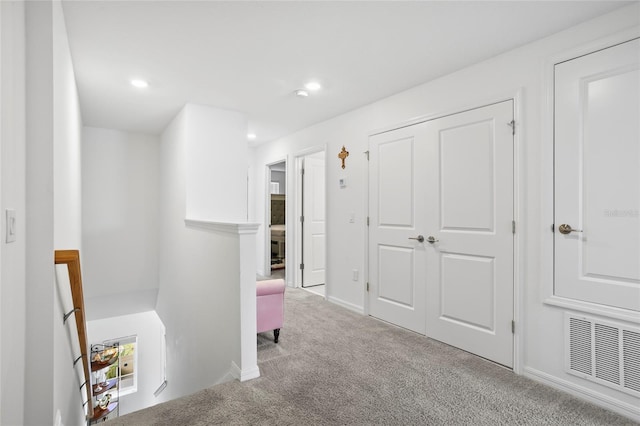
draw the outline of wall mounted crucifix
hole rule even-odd
[[[345,169],[345,160],[349,155],[349,153],[350,152],[346,151],[345,146],[343,146],[341,151],[338,155],[338,158],[341,159],[342,165],[341,164],[342,169]]]

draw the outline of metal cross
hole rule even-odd
[[[345,159],[349,156],[349,152],[347,150],[346,152],[345,146],[343,146],[341,151],[338,155],[338,158],[340,158],[342,162],[342,169],[345,169]]]

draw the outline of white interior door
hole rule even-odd
[[[304,157],[303,196],[303,221],[302,286],[307,287],[325,284],[326,252],[325,223],[325,158],[324,151]]]
[[[554,146],[555,150],[554,193],[555,220],[554,246],[554,293],[559,296],[615,307],[640,311],[640,40],[637,39],[556,65],[555,70],[555,125]]]
[[[507,366],[512,366],[513,350],[512,322],[513,318],[513,134],[509,124],[513,119],[513,101],[493,105],[376,135],[370,138],[369,243],[369,311],[371,315],[493,360]]]
[[[419,124],[370,137],[369,145],[369,165],[370,169],[369,192],[369,309],[370,315],[420,333],[425,334],[425,306],[426,260],[425,246],[416,239],[425,231],[425,197],[418,194],[425,181],[424,159],[425,155],[424,124]]]
[[[425,242],[427,253],[427,336],[431,337],[510,367],[513,365],[513,248],[514,240],[512,227],[514,198],[513,155],[513,133],[509,124],[513,119],[513,100],[457,114],[428,122],[425,130],[428,143],[428,152],[423,164],[427,173],[424,186],[428,201],[436,206],[426,214],[425,232],[435,242]]]

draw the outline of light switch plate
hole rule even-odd
[[[16,217],[15,210],[11,209],[6,209],[6,243],[10,243],[16,241]]]

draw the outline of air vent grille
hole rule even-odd
[[[570,365],[570,369],[590,375],[592,371],[592,362],[591,349],[592,345],[591,340],[591,323],[586,321],[575,318],[570,318]]]
[[[595,373],[596,377],[618,385],[620,384],[620,372],[619,349],[618,345],[619,337],[618,329],[617,328],[595,323]]]
[[[566,364],[567,372],[598,383],[635,395],[640,397],[640,329],[627,326],[623,324],[606,321],[601,321],[594,318],[578,317],[566,313]]]
[[[624,386],[629,389],[640,392],[640,333],[627,330],[623,330],[623,344],[624,382]]]

